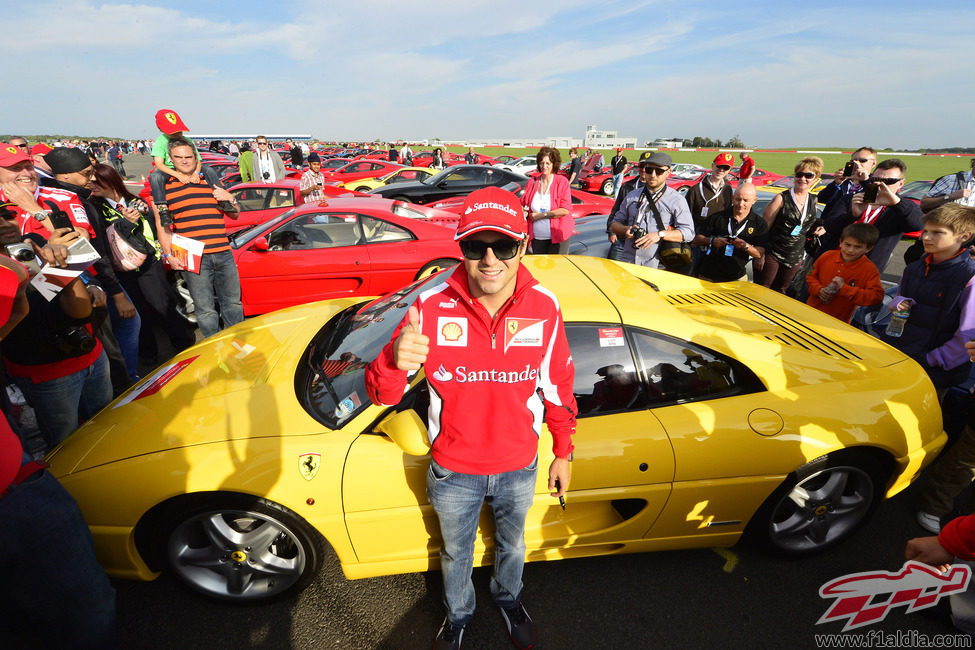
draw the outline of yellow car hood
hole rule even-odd
[[[48,458],[57,476],[100,464],[164,450],[218,441],[280,435],[283,430],[296,435],[320,431],[324,428],[304,412],[295,397],[294,378],[295,366],[312,337],[338,311],[364,299],[358,298],[299,306],[251,319],[211,337],[177,355],[115,400],[66,439]],[[120,431],[141,432],[137,435],[109,435],[117,427]]]

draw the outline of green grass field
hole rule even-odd
[[[933,180],[950,173],[970,169],[970,158],[966,157],[929,155],[901,156],[907,167],[907,180]],[[749,153],[755,161],[757,167],[788,176],[792,174],[796,163],[808,154],[768,152]],[[695,163],[709,168],[717,153],[713,151],[685,152],[667,151],[676,162]],[[514,156],[535,155],[538,149],[485,147],[475,148],[476,152],[491,156],[506,154]],[[829,154],[814,154],[824,160],[824,173],[831,173],[843,167],[850,155],[838,152]],[[449,151],[462,154],[467,152],[465,147],[444,147]],[[614,154],[615,150],[600,150],[608,163]],[[638,158],[639,152],[628,150],[625,154],[630,161]],[[895,157],[894,155],[881,152],[877,155],[879,160]],[[563,163],[569,158],[567,149],[561,149]]]

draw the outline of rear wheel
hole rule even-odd
[[[614,180],[611,178],[603,182],[601,186],[600,190],[604,195],[608,196],[612,196],[615,188]]]
[[[266,500],[241,494],[217,494],[188,503],[183,510],[177,509],[164,525],[165,539],[163,553],[167,567],[188,587],[206,596],[241,603],[261,602],[304,588],[321,568],[325,552],[325,540],[310,525],[287,508]]]
[[[848,450],[818,458],[797,469],[766,501],[749,523],[749,532],[760,544],[773,551],[785,555],[798,556],[817,552],[838,544],[851,535],[867,518],[879,502],[883,494],[888,474],[875,456],[860,450]]]
[[[426,264],[420,269],[415,277],[416,280],[428,277],[442,270],[458,264],[458,260],[447,258],[442,258],[430,262]]]
[[[367,186],[361,186],[357,188],[356,187],[355,191],[364,193],[370,190],[371,188]]]

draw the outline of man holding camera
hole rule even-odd
[[[923,217],[920,207],[911,200],[903,200],[897,194],[905,183],[906,165],[901,159],[892,158],[882,161],[871,174],[858,183],[859,190],[852,194],[836,196],[829,205],[835,206],[828,214],[824,210],[823,219],[826,232],[821,238],[821,245],[816,257],[825,251],[838,249],[842,230],[851,223],[860,222],[873,224],[880,232],[880,238],[868,255],[882,274],[904,232],[905,233],[923,229]]]
[[[828,185],[821,190],[817,197],[818,202],[827,206],[834,198],[848,196],[854,194],[861,190],[862,183],[869,177],[871,172],[877,164],[877,153],[872,147],[862,147],[852,153],[850,159],[842,170],[838,169],[834,174],[833,183]]]
[[[163,256],[174,270],[180,271],[193,299],[198,325],[203,336],[208,337],[220,331],[220,317],[226,327],[242,322],[243,318],[239,275],[230,247],[222,211],[218,202],[228,201],[236,206],[235,198],[223,188],[212,188],[200,179],[185,183],[171,176],[164,187],[172,223],[164,227],[157,217],[157,230]],[[177,172],[186,175],[196,166],[195,152],[191,143],[180,137],[169,141],[169,155]],[[187,259],[173,256],[173,233],[203,243],[203,252],[195,271],[184,270]],[[239,211],[225,213],[234,220],[239,216]],[[259,142],[267,143],[266,138],[260,137]],[[280,158],[272,152],[273,156],[280,162]],[[216,303],[221,311],[218,316]]]
[[[679,193],[666,185],[673,162],[669,154],[657,151],[641,162],[645,175],[645,184],[642,188],[633,190],[626,196],[617,212],[613,216],[611,231],[619,237],[626,238],[621,260],[654,268],[661,267],[660,246],[661,241],[678,242],[690,242],[695,236],[694,223],[686,201]]]
[[[268,140],[265,136],[260,135],[256,137],[257,150],[252,159],[254,180],[258,182],[269,183],[273,183],[286,177],[286,171],[281,157],[272,149]]]

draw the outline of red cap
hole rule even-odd
[[[38,143],[33,146],[30,150],[30,155],[44,155],[52,151],[52,147],[51,147],[46,144],[42,143]]]
[[[716,165],[725,165],[730,167],[734,167],[734,156],[729,153],[721,153],[716,156],[713,162]]]
[[[32,160],[26,150],[11,144],[0,142],[0,166],[5,167],[10,167],[21,162]]]
[[[458,240],[471,234],[486,230],[496,231],[516,239],[524,238],[527,233],[527,224],[523,208],[517,196],[509,191],[493,186],[476,190],[467,196],[462,207],[460,221],[454,239]]]
[[[178,132],[190,131],[189,130],[176,112],[170,109],[160,109],[156,114],[155,118],[158,129],[164,134],[169,135]]]

